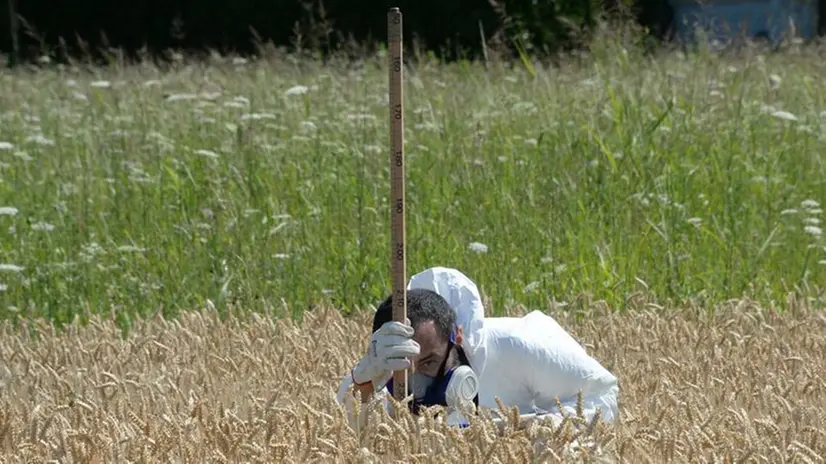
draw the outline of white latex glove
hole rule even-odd
[[[384,324],[371,336],[367,351],[354,368],[352,372],[353,381],[357,384],[373,383],[374,390],[378,391],[383,388],[392,377],[393,371],[407,369],[412,366],[411,358],[420,355],[420,345],[412,339],[415,330],[409,325],[392,321]]]

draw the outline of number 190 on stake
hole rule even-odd
[[[390,137],[391,209],[391,267],[393,303],[393,320],[404,323],[407,317],[406,293],[405,206],[405,176],[403,127],[404,122],[403,105],[402,17],[399,8],[391,8],[388,14],[389,76],[390,126]],[[407,394],[407,370],[393,372],[394,398],[401,401]]]

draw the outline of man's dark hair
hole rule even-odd
[[[415,329],[423,322],[433,321],[439,334],[444,340],[448,340],[451,332],[456,323],[456,314],[443,297],[430,289],[411,289],[407,291],[407,316],[410,320],[411,326]],[[373,323],[373,332],[377,331],[382,325],[393,320],[392,313],[392,294],[380,304],[374,316]]]

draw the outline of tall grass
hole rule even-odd
[[[550,299],[570,303],[583,293],[622,309],[632,292],[646,291],[659,298],[716,301],[744,295],[772,305],[793,291],[820,301],[826,259],[822,233],[826,107],[825,69],[816,49],[798,48],[774,55],[748,52],[735,56],[665,54],[652,59],[618,43],[601,42],[586,57],[552,69],[535,62],[535,76],[520,65],[422,62],[408,69],[405,82],[409,274],[437,265],[459,268],[475,280],[497,309],[512,303],[543,307]],[[377,56],[352,65],[290,59],[249,62],[227,58],[207,64],[181,64],[166,72],[149,65],[96,70],[91,74],[75,70],[5,71],[0,77],[0,237],[0,315],[44,315],[61,324],[77,314],[110,313],[127,326],[131,314],[160,311],[168,315],[211,299],[220,310],[231,302],[253,309],[284,307],[297,314],[312,304],[328,302],[344,308],[378,303],[389,289],[389,180],[386,58]]]

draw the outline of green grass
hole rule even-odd
[[[817,234],[826,197],[826,85],[823,62],[816,50],[733,57],[667,55],[652,59],[608,43],[577,64],[554,70],[537,64],[535,78],[520,66],[418,62],[405,76],[409,275],[431,266],[458,267],[476,281],[498,308],[515,303],[543,308],[551,298],[572,303],[582,293],[621,309],[632,292],[646,291],[661,300],[693,298],[709,302],[744,296],[780,305],[791,290],[819,302],[826,266],[823,238]],[[0,317],[45,316],[61,324],[77,314],[110,313],[128,325],[129,315],[192,309],[209,297],[220,309],[230,302],[254,310],[285,305],[297,314],[311,304],[330,302],[343,308],[379,303],[389,289],[389,191],[387,62],[379,56],[354,66],[295,61],[186,65],[166,72],[148,65],[96,71],[96,75],[58,70],[2,72],[0,102],[0,207],[14,207],[0,211],[0,263],[24,268],[0,267]],[[795,114],[797,122],[770,115],[769,107]],[[470,250],[472,241],[488,246],[485,254]],[[109,88],[94,87],[93,82],[106,80]],[[773,89],[771,74],[782,79]]]

